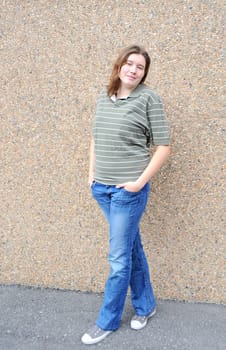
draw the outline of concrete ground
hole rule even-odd
[[[88,349],[117,350],[226,350],[226,306],[222,305],[199,303],[187,303],[175,301],[168,301],[158,300],[158,306],[156,315],[149,322],[146,328],[140,331],[131,330],[129,324],[133,311],[129,299],[127,300],[120,329],[109,336],[101,343],[94,345],[83,345],[80,340],[82,335],[95,321],[102,299],[102,295],[97,294],[17,286],[7,286],[1,285],[0,290],[0,350],[83,350]]]

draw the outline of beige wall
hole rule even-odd
[[[171,129],[173,153],[169,161],[153,180],[152,196],[142,223],[143,240],[150,265],[154,287],[158,298],[172,298],[226,303],[224,268],[225,238],[223,234],[223,6],[223,0],[189,1],[170,0],[162,1],[108,0],[104,1],[80,0],[36,0],[7,1],[0,0],[1,22],[0,30],[1,40],[1,120],[0,148],[1,154],[0,179],[1,183],[0,222],[0,283],[55,287],[79,290],[102,291],[108,271],[107,254],[108,237],[107,228],[101,213],[91,196],[87,183],[88,153],[91,124],[97,94],[106,82],[114,60],[120,48],[132,43],[142,43],[149,51],[152,58],[152,67],[147,81],[163,98]]]

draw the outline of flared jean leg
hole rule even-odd
[[[149,269],[147,261],[141,240],[139,228],[134,241],[132,252],[132,265],[130,281],[131,297],[131,301],[137,315],[144,316],[148,314],[156,307],[156,303],[151,282],[150,277]]]

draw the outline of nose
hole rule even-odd
[[[134,74],[136,73],[136,66],[135,65],[131,65],[130,68],[130,72]]]

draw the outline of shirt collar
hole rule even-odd
[[[131,97],[139,97],[141,94],[144,88],[144,85],[143,84],[139,84],[131,93],[128,97],[130,98]]]
[[[117,98],[115,94],[114,94],[110,97],[113,102],[116,102]]]
[[[144,88],[144,85],[143,84],[139,84],[130,94],[127,98],[139,97],[141,94]],[[116,102],[117,100],[117,98],[115,94],[114,94],[110,97],[113,102]]]

